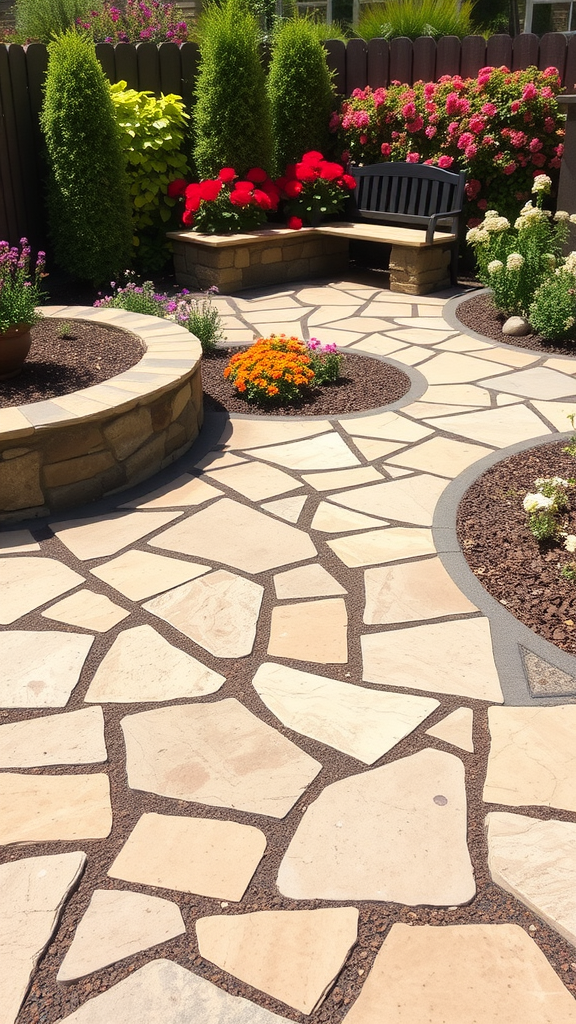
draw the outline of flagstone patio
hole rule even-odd
[[[576,700],[532,696],[526,673],[533,658],[554,672],[576,674],[576,660],[530,632],[486,593],[463,559],[455,534],[456,503],[473,478],[500,456],[570,432],[567,415],[576,411],[576,362],[485,342],[454,328],[445,295],[409,300],[355,280],[216,299],[228,340],[241,343],[271,329],[319,337],[355,352],[386,357],[409,373],[414,387],[393,407],[331,419],[210,416],[188,454],[145,484],[74,513],[5,528],[0,539],[0,943],[0,1024],[273,1024],[282,1020],[359,1024],[576,1024]]]

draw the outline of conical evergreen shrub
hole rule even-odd
[[[330,114],[334,107],[334,95],[331,73],[326,62],[326,53],[311,22],[304,18],[295,18],[281,24],[275,33],[268,79],[268,92],[270,96],[275,170],[280,175],[287,164],[299,160],[305,151],[316,150],[325,153],[330,140],[328,129]]]
[[[199,26],[200,52],[200,68],[195,91],[194,126],[195,139],[194,158],[199,175],[203,178],[214,176],[223,166],[232,166],[241,176],[254,166],[260,166],[267,172],[271,171],[272,147],[269,104],[264,70],[259,53],[259,30],[256,20],[243,0],[226,0],[221,7],[214,2],[202,16]]]
[[[129,266],[132,246],[131,209],[125,163],[108,83],[96,57],[93,44],[74,30],[61,35],[48,45],[49,57],[41,122],[46,141],[48,164],[48,219],[54,257],[58,265],[76,278],[98,284],[108,281]]]

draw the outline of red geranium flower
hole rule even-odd
[[[285,189],[286,195],[290,198],[294,198],[302,192],[303,186],[302,182],[298,180],[288,180],[285,185]]]
[[[235,190],[230,193],[230,201],[232,205],[242,207],[249,206],[252,201],[252,194],[245,191],[239,190]]]
[[[343,174],[342,179],[343,183],[351,190],[356,188],[356,179],[352,176],[347,174]]]
[[[186,209],[182,216],[182,220],[185,225],[191,227],[194,223],[194,211],[190,210],[191,209]]]
[[[301,218],[294,216],[290,216],[287,222],[287,227],[296,230],[302,229],[302,223],[303,223]]]
[[[254,189],[254,199],[256,203],[260,208],[264,210],[268,210],[272,209],[272,203],[270,198],[267,193],[260,189]]]
[[[200,183],[200,191],[201,199],[211,201],[216,199],[223,186],[223,181],[219,179],[212,180],[206,180]]]
[[[261,183],[265,182],[268,176],[266,172],[262,168],[254,167],[249,170],[246,175],[246,178],[250,181],[254,183]]]
[[[224,167],[219,171],[218,178],[223,182],[228,183],[233,181],[237,177],[236,172],[234,168],[228,167]]]
[[[314,164],[302,161],[296,164],[296,177],[299,181],[307,183],[316,181],[319,176],[319,171]]]
[[[322,160],[319,165],[320,175],[324,180],[330,181],[334,181],[342,176],[343,169],[340,164]]]
[[[324,158],[322,153],[318,151],[309,151],[303,155],[302,160],[303,163],[316,163],[319,161],[323,161]]]
[[[186,189],[187,184],[184,179],[176,179],[169,183],[167,190],[167,195],[172,198],[177,198],[183,195]]]

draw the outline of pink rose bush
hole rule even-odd
[[[456,171],[467,170],[467,226],[478,224],[488,205],[512,216],[519,203],[529,198],[534,177],[544,171],[555,178],[563,152],[563,122],[556,98],[561,90],[560,78],[555,67],[540,71],[534,67],[512,73],[506,67],[494,68],[488,67],[480,70],[476,78],[464,79],[458,76],[443,76],[438,83],[417,82],[412,86],[394,82],[387,88],[356,89],[331,118],[331,131],[338,132],[343,154],[357,164],[371,164],[389,160],[425,163]]]

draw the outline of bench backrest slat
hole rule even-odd
[[[446,170],[428,165],[389,162],[365,167],[355,167],[350,170],[357,182],[353,203],[353,215],[359,219],[426,225],[431,216],[446,212],[449,221],[462,207],[464,197],[465,173],[456,174]]]

